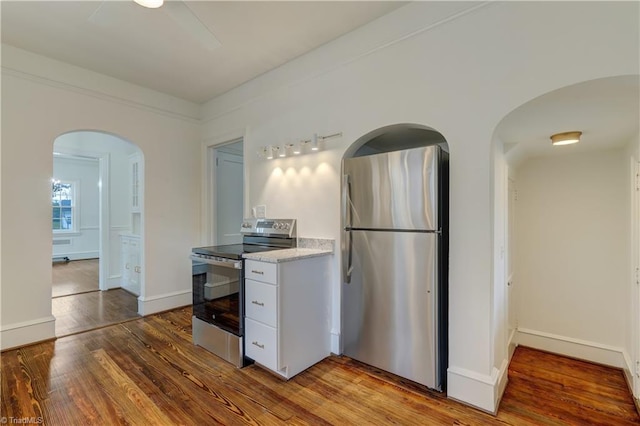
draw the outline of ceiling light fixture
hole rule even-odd
[[[571,144],[578,143],[583,132],[577,131],[572,131],[570,132],[566,132],[555,134],[550,137],[553,146],[567,145]]]
[[[322,145],[326,139],[328,139],[342,136],[342,132],[339,132],[324,136],[314,133],[310,139],[303,139],[293,143],[289,140],[281,145],[269,145],[260,147],[256,153],[258,157],[270,160],[276,157],[282,158],[289,157],[292,155],[299,155],[303,153],[307,153],[311,154],[319,152],[324,148]]]
[[[144,7],[148,8],[152,8],[152,9],[161,7],[165,1],[161,0],[134,0],[134,2]]]

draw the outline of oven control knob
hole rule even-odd
[[[284,225],[284,229],[289,230],[290,226],[290,225],[291,224],[287,223],[285,224]]]
[[[274,229],[280,229],[280,224],[279,222],[275,222],[273,226]]]

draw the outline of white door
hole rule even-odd
[[[217,150],[216,155],[216,203],[215,216],[216,244],[219,245],[241,243],[242,239],[240,232],[240,228],[243,218],[243,189],[244,185],[243,176],[243,156],[226,152],[221,152],[222,148]]]

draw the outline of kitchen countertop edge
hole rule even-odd
[[[286,249],[276,250],[258,253],[246,253],[242,255],[244,259],[260,261],[270,263],[279,263],[303,259],[334,254],[333,250],[305,248],[292,248],[290,249]]]

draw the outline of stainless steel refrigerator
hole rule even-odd
[[[447,352],[448,188],[448,154],[438,146],[430,146],[345,159],[343,163],[343,238],[342,333],[343,353],[352,358],[438,390],[444,390],[446,377]]]

